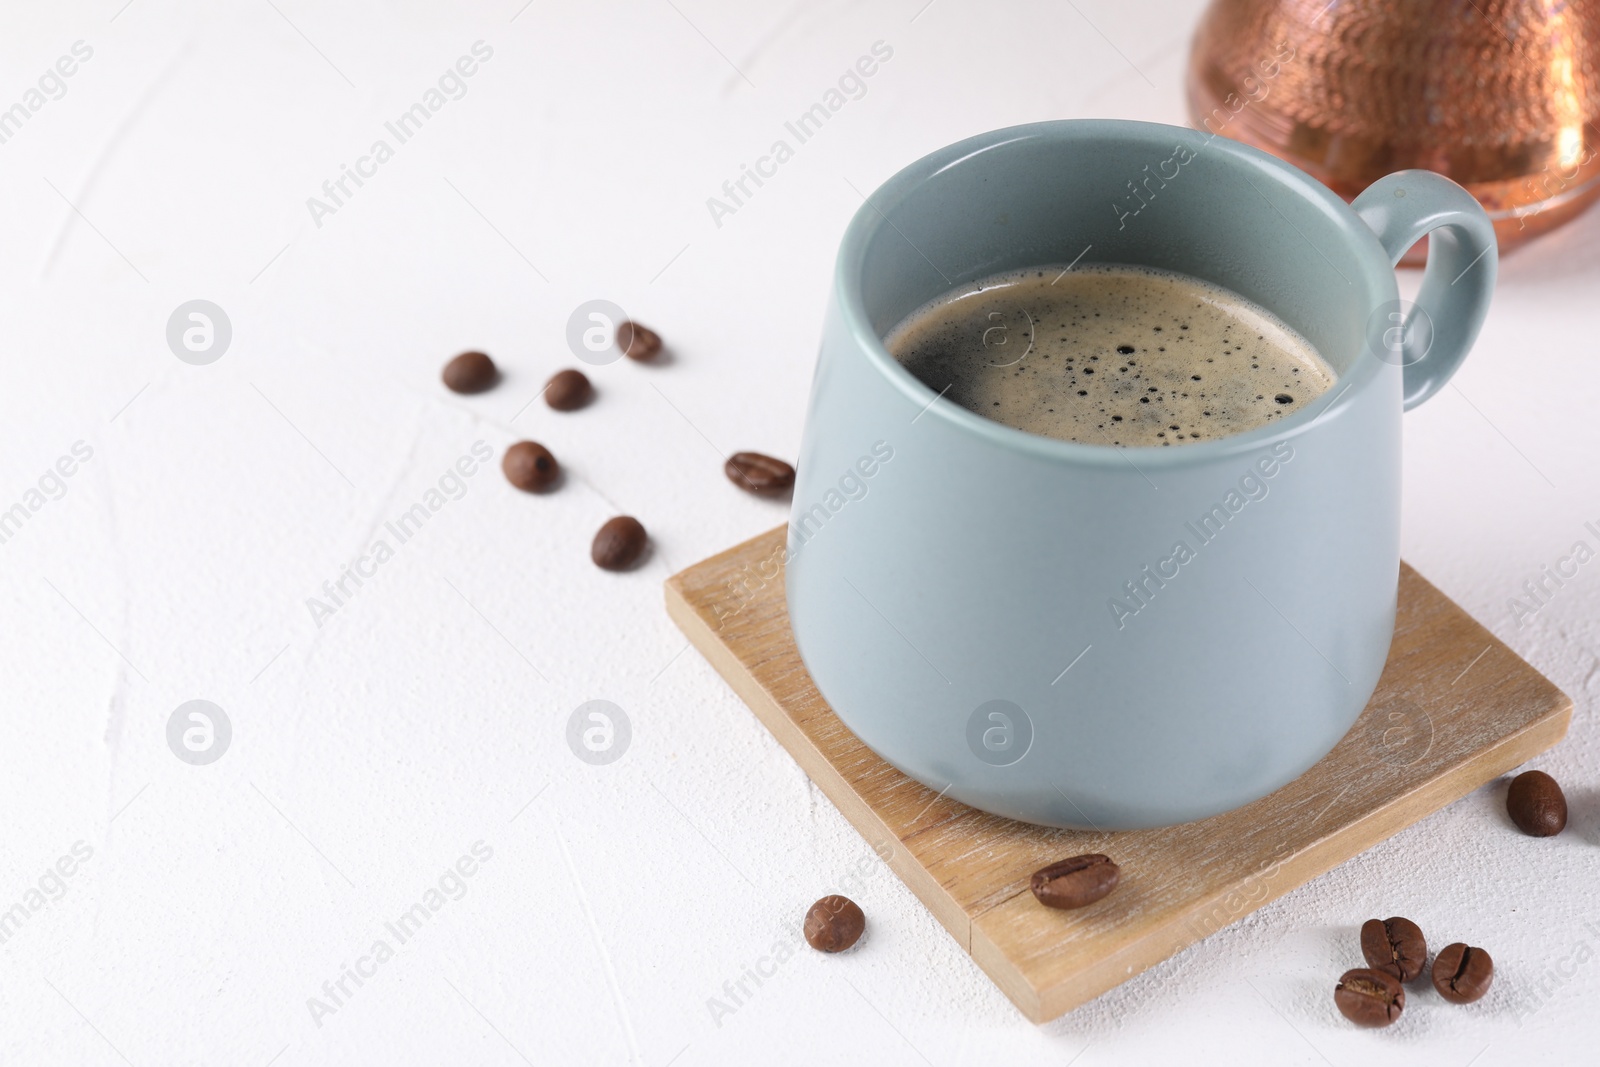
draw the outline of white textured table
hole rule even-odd
[[[1600,528],[1597,446],[1600,212],[1510,257],[1480,346],[1452,388],[1407,418],[1404,556],[1577,699],[1570,738],[1541,764],[1568,785],[1573,822],[1557,840],[1524,839],[1503,817],[1503,786],[1485,789],[1054,1024],[1027,1025],[818,792],[665,618],[660,581],[670,572],[775,524],[783,509],[734,491],[719,470],[726,451],[796,452],[834,243],[864,192],[925,151],[987,127],[1094,114],[1182,122],[1181,74],[1198,3],[793,3],[469,4],[436,15],[414,5],[107,1],[11,7],[0,42],[0,190],[6,198],[0,312],[6,345],[0,405],[0,603],[4,603],[0,871],[0,1062],[21,1064],[678,1063],[1407,1063],[1574,1063],[1600,1040],[1595,696],[1600,675],[1600,561],[1586,564],[1535,612],[1517,620],[1507,601]],[[1374,1035],[1347,1026],[1330,1004],[1363,918],[1399,914],[1493,952],[1498,977],[1486,1001],[1458,1009],[1419,989],[1400,1026]],[[568,315],[602,297],[662,330],[676,354],[668,366],[599,366],[597,404],[565,417],[529,401],[567,353]],[[800,946],[793,926],[810,900],[836,888],[863,903],[871,930],[857,953],[825,959]],[[630,575],[603,574],[586,561],[592,531],[617,510],[639,515],[655,537],[654,557]],[[191,366],[168,349],[167,319],[194,298],[224,309],[233,339],[215,363]],[[631,723],[630,745],[607,765],[580,761],[566,740],[569,716],[590,699],[614,701]],[[192,766],[168,747],[168,718],[196,698],[223,708],[233,735],[219,760]],[[522,435],[547,443],[571,472],[560,492],[534,499],[506,487],[497,453]],[[442,359],[466,346],[488,349],[507,371],[496,392],[458,399],[436,384]],[[878,64],[804,144],[786,130],[880,41]],[[386,527],[420,502],[429,516],[403,540]],[[767,174],[732,201],[744,164]],[[429,117],[388,130],[419,102]]]

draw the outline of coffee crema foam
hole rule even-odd
[[[955,290],[923,305],[891,330],[884,341],[888,351],[925,385],[970,411],[1019,429],[1075,443],[1170,447],[1255,430],[1304,407],[1331,386],[1337,375],[1311,344],[1271,313],[1221,286],[1174,272],[1136,266],[1094,265],[1068,269],[1040,267],[994,275]]]

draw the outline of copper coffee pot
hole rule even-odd
[[[1187,76],[1189,104],[1195,128],[1244,141],[1296,164],[1348,199],[1388,172],[1424,167],[1447,175],[1473,192],[1494,221],[1502,252],[1575,216],[1600,196],[1600,0],[1216,0],[1199,23]]]

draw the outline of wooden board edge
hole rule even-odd
[[[705,569],[727,559],[740,556],[750,550],[753,546],[787,530],[787,524],[779,524],[750,537],[722,551],[701,559],[666,579],[666,584],[671,587],[681,588],[688,583],[690,573]]]
[[[719,638],[687,598],[678,575],[665,582],[667,614],[795,761],[901,880],[970,955],[972,930],[970,917],[925,867],[918,864],[903,842],[849,784]]]
[[[986,932],[984,919],[1006,905],[1000,904],[973,919],[973,957],[1033,1023],[1040,1024],[1054,1020],[1123,983],[1135,975],[1189,948],[1384,840],[1461,799],[1482,786],[1561,742],[1569,726],[1575,704],[1559,689],[1562,701],[1548,712],[1441,775],[1395,797],[1381,807],[1331,833],[1280,864],[1284,877],[1261,880],[1258,873],[1247,875],[1225,893],[1203,901],[1166,921],[1146,936],[1069,978],[1049,983],[1031,980],[1026,967],[1006,956]],[[1202,922],[1208,912],[1214,916],[1219,903],[1255,884],[1266,886],[1266,893],[1218,921]],[[995,960],[1003,961],[1005,971],[1022,974],[1028,991],[1020,999],[992,968]]]

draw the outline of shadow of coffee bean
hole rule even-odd
[[[1568,806],[1568,820],[1564,834],[1573,834],[1589,844],[1600,845],[1600,788],[1564,788]]]

